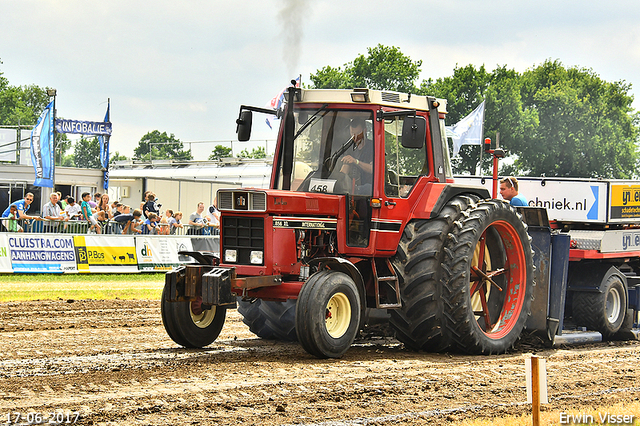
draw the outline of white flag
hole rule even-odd
[[[453,156],[457,156],[461,146],[464,145],[483,145],[483,127],[485,102],[483,101],[473,112],[465,117],[453,126],[447,126],[447,137],[451,137],[453,141]]]

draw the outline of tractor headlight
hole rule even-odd
[[[225,250],[224,258],[225,262],[233,263],[237,262],[237,250],[232,249],[229,249]]]
[[[263,262],[263,252],[261,251],[251,251],[250,254],[250,263],[253,264],[262,264]]]

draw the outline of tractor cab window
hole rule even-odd
[[[297,109],[294,114],[296,126],[293,153],[293,160],[290,189],[294,191],[319,192],[373,196],[374,149],[373,134],[373,113],[368,111],[320,109]],[[280,173],[277,188],[282,188],[282,173]]]
[[[429,167],[425,144],[420,148],[404,148],[402,145],[402,131],[403,121],[407,117],[396,117],[392,119],[385,120],[385,193],[389,197],[399,197],[404,198],[408,197],[419,176],[429,174]]]

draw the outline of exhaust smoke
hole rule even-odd
[[[290,77],[295,75],[298,64],[298,59],[301,52],[301,42],[303,35],[302,20],[303,22],[303,15],[308,9],[306,6],[307,2],[304,0],[285,0],[284,5],[278,14],[278,19],[282,26],[282,30],[281,34],[284,42],[283,49],[283,60],[287,67],[287,72]]]

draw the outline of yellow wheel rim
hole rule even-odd
[[[190,310],[191,318],[194,324],[199,328],[207,328],[213,321],[215,317],[216,313],[216,306],[212,306],[211,309],[205,309],[207,310],[200,309],[200,313],[195,314],[192,307]]]
[[[336,293],[331,298],[327,304],[325,312],[325,324],[328,334],[333,338],[341,338],[347,331],[351,322],[351,306],[348,297],[343,293]]]

